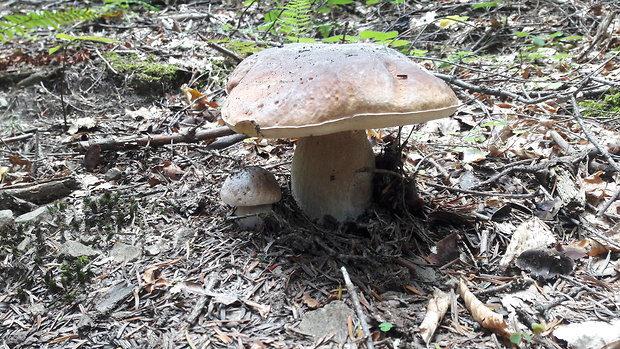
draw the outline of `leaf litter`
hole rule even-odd
[[[194,29],[214,39],[221,21],[237,22],[245,29],[233,34],[233,39],[248,40],[246,29],[260,25],[265,8],[192,4],[165,13],[139,12],[138,19],[149,25],[122,29],[122,18],[111,19],[99,29],[124,44],[114,47],[89,44],[56,57],[18,40],[0,48],[4,84],[0,90],[2,156],[0,163],[2,213],[1,229],[0,336],[6,346],[170,347],[308,347],[331,343],[335,338],[300,334],[297,327],[312,312],[342,301],[347,309],[355,308],[338,269],[346,265],[358,292],[376,346],[413,346],[421,340],[441,346],[498,347],[513,333],[528,334],[532,345],[576,346],[586,338],[591,344],[603,337],[589,325],[612,326],[619,313],[618,171],[608,159],[616,159],[620,125],[616,114],[592,114],[583,118],[609,158],[593,145],[576,121],[567,95],[576,91],[580,100],[595,99],[618,79],[617,49],[618,35],[613,23],[596,43],[593,39],[611,10],[579,2],[569,4],[571,11],[546,4],[517,4],[521,15],[499,2],[486,10],[450,1],[428,8],[422,3],[380,7],[349,5],[328,15],[353,27],[364,21],[377,32],[402,21],[407,28],[400,35],[431,51],[415,60],[432,71],[457,77],[453,84],[464,104],[456,117],[425,126],[381,131],[375,145],[376,153],[387,151],[390,140],[407,140],[393,170],[403,167],[416,188],[391,178],[381,192],[390,204],[376,204],[355,224],[316,226],[300,215],[287,187],[294,140],[247,140],[215,149],[209,145],[218,137],[191,138],[192,132],[217,127],[217,108],[225,99],[222,87],[236,60],[188,34]],[[235,168],[257,164],[275,173],[285,195],[259,231],[240,231],[217,195],[224,178]],[[163,83],[148,91],[139,91],[125,76],[111,72],[103,52],[127,50],[194,73],[171,87]],[[529,250],[555,251],[558,243],[575,267],[548,280],[533,280],[513,266]],[[349,333],[342,340],[361,347],[362,320],[353,314],[336,322]],[[79,261],[58,255],[58,246],[71,241],[101,252]],[[449,314],[444,296],[437,309],[431,306],[437,288],[445,295],[460,278],[461,301],[451,295]],[[566,203],[566,182],[583,191],[585,199],[581,212]],[[50,184],[69,175],[81,188],[60,191]],[[140,252],[137,258],[116,258],[120,243]],[[91,141],[129,136],[132,141],[92,146]],[[554,58],[549,52],[585,55],[585,61]],[[561,29],[561,37],[584,36],[578,45],[551,35]],[[67,66],[63,75],[44,66],[62,63]],[[41,212],[31,215],[36,207],[60,199]],[[77,278],[86,269],[94,276],[84,282]],[[543,274],[550,275],[551,263],[542,263]],[[541,333],[534,332],[536,322],[545,326]],[[418,195],[403,199],[403,189]],[[554,251],[550,261],[560,260]]]

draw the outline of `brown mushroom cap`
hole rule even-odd
[[[222,109],[222,119],[236,132],[254,136],[277,138],[299,137],[322,135],[345,131],[388,127],[417,123],[452,115],[460,103],[448,85],[411,61],[408,57],[390,48],[373,44],[290,44],[280,48],[266,49],[242,61],[229,78],[227,89],[229,96]]]
[[[233,173],[225,180],[220,192],[221,199],[226,204],[237,207],[265,205],[275,203],[281,199],[281,190],[273,174],[262,168],[254,166],[250,166],[241,169]]]

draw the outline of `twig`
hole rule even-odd
[[[577,121],[586,137],[595,147],[599,152],[617,172],[620,172],[620,166],[613,158],[605,148],[600,145],[594,136],[590,131],[585,125],[582,119],[579,107],[576,100],[574,96],[571,97],[571,102],[573,109],[574,114],[573,117]],[[601,216],[612,203],[615,200],[616,196],[612,196],[605,204],[596,214],[596,216]]]
[[[0,138],[0,143],[5,144],[16,142],[30,138],[35,134],[33,133],[26,133],[21,135],[10,137],[4,138]]]
[[[243,59],[230,50],[222,46],[212,42],[209,42],[208,45],[210,47],[221,53],[225,56],[230,58],[234,60],[235,62],[240,63]],[[207,41],[209,41],[205,38],[200,34],[198,34],[203,40]]]
[[[594,38],[590,43],[587,49],[582,52],[577,58],[576,60],[579,61],[583,59],[601,40],[603,36],[607,31],[611,23],[617,14],[617,12],[612,12],[607,14],[607,16],[603,19],[598,28]]]
[[[367,323],[365,315],[362,307],[356,292],[356,289],[351,280],[347,270],[343,265],[341,269],[346,286],[349,291],[349,294],[354,305],[359,319],[361,324],[362,330],[366,339],[366,345],[368,349],[374,349],[374,345],[372,339],[369,327]]]
[[[190,143],[196,142],[207,139],[216,138],[233,135],[234,131],[225,126],[209,129],[205,129],[191,130],[184,132],[172,134],[164,134],[140,137],[132,136],[116,138],[106,138],[97,140],[78,142],[76,146],[80,152],[84,152],[97,144],[103,150],[131,148],[142,146],[160,146],[165,144],[185,142]]]
[[[471,190],[464,189],[452,187],[431,183],[427,183],[429,186],[450,191],[481,196],[494,196],[512,198],[528,198],[533,197],[539,195],[538,193],[520,194],[514,194],[495,192],[486,192]]]
[[[568,98],[568,95],[553,94],[534,99],[530,98],[525,98],[513,92],[505,90],[493,89],[483,86],[475,85],[466,81],[462,80],[450,75],[439,73],[432,73],[437,77],[459,87],[475,92],[509,98],[526,104],[535,104],[554,99]]]

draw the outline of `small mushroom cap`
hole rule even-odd
[[[299,137],[322,135],[345,131],[389,127],[417,123],[448,116],[454,113],[459,103],[457,97],[448,85],[411,61],[408,57],[388,47],[372,44],[290,44],[280,48],[270,48],[255,54],[241,62],[229,78],[227,89],[229,95],[222,109],[222,119],[236,132],[254,136],[277,138]]]
[[[281,199],[281,190],[277,181],[273,174],[262,168],[254,166],[250,166],[241,169],[231,174],[224,182],[220,192],[221,199],[226,204],[237,207],[244,206],[255,206],[275,203]]]

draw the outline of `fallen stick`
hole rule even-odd
[[[215,128],[207,129],[190,130],[183,132],[171,134],[163,134],[147,136],[137,136],[115,137],[79,142],[76,143],[77,150],[81,152],[85,152],[93,146],[98,146],[103,150],[125,149],[143,146],[159,146],[174,143],[193,143],[207,139],[212,139],[235,134],[235,132],[225,126]]]
[[[48,181],[35,183],[29,183],[17,185],[0,189],[0,209],[12,209],[15,201],[11,199],[14,198],[37,204],[45,204],[67,196],[72,192],[80,187],[80,183],[75,178],[69,177],[67,178],[53,179]]]
[[[353,303],[359,320],[361,324],[362,329],[366,342],[365,342],[367,349],[374,349],[373,339],[362,307],[356,292],[356,289],[351,280],[347,270],[343,265],[341,271],[349,294]]]
[[[24,134],[23,134],[11,137],[4,138],[0,138],[0,144],[6,144],[16,142],[30,138],[34,136],[34,133],[26,133]]]

